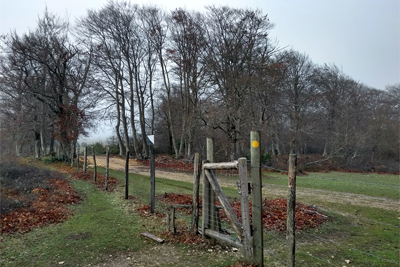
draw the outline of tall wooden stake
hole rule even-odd
[[[94,180],[96,183],[97,179],[97,168],[96,159],[94,146],[92,146],[92,151],[94,166]]]
[[[252,255],[252,245],[250,244],[251,236],[250,224],[249,207],[249,199],[247,171],[247,158],[239,158],[238,160],[239,164],[238,164],[240,184],[241,205],[242,223],[243,235],[242,239],[244,254],[245,258],[250,258]]]
[[[194,162],[193,186],[193,195],[192,222],[192,232],[193,234],[197,234],[198,230],[199,214],[199,194],[200,174],[200,158],[199,153],[195,153]]]
[[[214,192],[207,178],[205,178],[207,184],[208,184],[206,193],[208,193],[210,201],[209,204],[209,215],[208,213],[209,221],[209,226],[211,230],[217,231],[218,229],[218,221],[216,215],[217,212],[215,203],[216,199],[215,193]],[[207,152],[207,159],[210,163],[214,162],[214,143],[212,138],[207,138],[206,140]],[[216,245],[216,239],[211,237],[209,240],[209,245]]]
[[[108,190],[109,173],[109,148],[107,145],[106,150],[106,168],[105,183],[105,190]]]
[[[126,152],[126,156],[125,173],[125,199],[128,199],[129,183],[129,150],[127,150]]]
[[[150,212],[153,213],[154,213],[155,203],[155,164],[154,149],[152,144],[149,145],[150,151],[150,169],[151,187],[151,195]]]
[[[295,267],[295,213],[296,191],[296,178],[297,154],[290,154],[289,157],[288,185],[287,206],[287,231],[286,235],[287,243],[287,267]]]
[[[252,214],[253,236],[253,261],[261,267],[263,266],[263,235],[262,212],[262,189],[261,174],[260,161],[261,157],[260,148],[260,133],[257,131],[251,131],[250,137],[251,147],[251,169],[252,191]]]
[[[87,145],[84,150],[84,160],[83,171],[86,172],[87,168]]]
[[[77,171],[79,171],[79,148],[77,145],[76,149],[77,159],[76,158],[77,167]]]

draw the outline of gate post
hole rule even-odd
[[[247,173],[247,158],[238,158],[238,164],[240,184],[241,206],[242,222],[242,226],[243,232],[242,241],[245,258],[250,258],[252,255],[251,232],[250,229],[249,202],[248,182]]]
[[[251,131],[250,137],[251,147],[251,169],[252,191],[252,214],[253,236],[253,261],[261,267],[263,266],[263,235],[262,212],[262,184],[261,180],[260,155],[260,135],[259,131]]]
[[[217,231],[218,229],[218,223],[216,213],[217,212],[215,203],[216,199],[215,193],[212,188],[208,179],[205,179],[207,184],[207,189],[206,194],[208,194],[209,200],[208,205],[209,203],[209,228],[212,230]],[[207,138],[206,142],[207,150],[207,161],[211,163],[214,162],[214,143],[212,138]],[[209,245],[213,245],[213,247],[216,243],[216,239],[211,237],[209,240]]]

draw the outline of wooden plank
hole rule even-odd
[[[287,267],[295,267],[295,212],[296,190],[296,176],[297,154],[290,154],[289,157],[288,183],[287,207],[287,230],[286,234],[287,246],[288,251],[287,252]]]
[[[219,233],[219,232],[208,229],[206,229],[205,232],[206,235],[227,243],[236,247],[241,248],[243,247],[242,243],[238,240],[231,238],[230,236]]]
[[[164,242],[164,239],[162,239],[150,233],[146,232],[142,233],[141,234],[141,235],[149,238],[161,244]]]
[[[238,161],[232,161],[234,162],[230,162],[214,163],[206,163],[204,167],[204,168],[209,169],[214,169],[212,170],[219,169],[237,169],[238,167]]]
[[[236,234],[237,234],[240,240],[243,236],[243,232],[241,228],[241,225],[234,212],[228,200],[225,195],[224,195],[220,186],[217,180],[212,171],[205,169],[204,170],[204,171],[209,181],[225,212]]]
[[[252,214],[253,236],[253,261],[259,265],[257,266],[263,266],[263,235],[262,212],[262,191],[261,174],[260,161],[261,157],[260,146],[260,133],[257,131],[251,131],[250,137],[251,151],[251,169],[252,191]]]
[[[241,205],[242,225],[243,233],[243,237],[242,241],[244,250],[244,258],[248,258],[252,256],[252,245],[250,241],[251,239],[250,221],[249,210],[249,194],[248,190],[247,167],[247,158],[239,158],[238,164],[239,170],[240,187]]]
[[[199,153],[195,153],[194,162],[193,184],[193,200],[192,219],[192,223],[191,228],[193,233],[196,234],[197,232],[199,220],[199,197],[200,177],[200,158]]]

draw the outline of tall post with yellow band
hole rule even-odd
[[[256,131],[251,131],[250,137],[251,149],[251,170],[252,192],[252,216],[253,238],[253,261],[259,265],[257,266],[263,266],[263,236],[262,213],[262,193],[261,170],[260,161],[261,157],[260,148],[260,132]]]

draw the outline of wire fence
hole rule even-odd
[[[394,264],[393,266],[399,266],[400,262],[397,262],[363,250],[335,240],[310,233],[306,231],[302,231],[302,235],[305,235],[312,238],[323,242],[328,243],[344,248],[344,249],[353,251],[368,257],[372,257],[379,260],[383,263],[387,263]],[[343,266],[342,264],[338,264],[332,263],[330,259],[323,259],[309,252],[305,252],[298,248],[297,249],[296,254],[305,256],[311,258],[316,261],[320,262],[325,264],[322,266]],[[389,224],[366,218],[349,214],[344,215],[359,220],[388,227],[399,229],[398,225]],[[284,244],[286,244],[286,240],[273,231],[269,231],[265,229],[263,230],[268,236],[272,238],[277,242]],[[285,266],[285,259],[282,258],[282,256],[278,256],[277,252],[272,249],[263,250],[274,258],[279,262]],[[287,223],[282,221],[279,217],[263,206],[264,211],[269,215],[273,217],[277,220],[282,223]],[[329,209],[323,208],[325,209],[320,208],[322,211],[344,216],[343,214]],[[280,251],[279,255],[285,255],[285,251]]]

